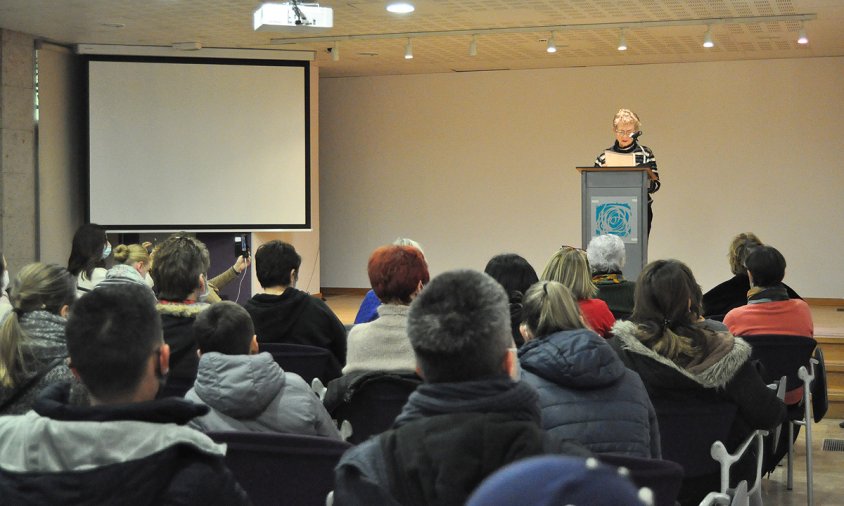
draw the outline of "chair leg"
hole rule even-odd
[[[812,440],[812,421],[813,423],[811,402],[805,402],[805,424],[806,466],[807,488],[807,502],[808,506],[813,506],[813,463]]]
[[[788,436],[787,469],[787,490],[793,490],[793,425],[789,420],[788,427]]]

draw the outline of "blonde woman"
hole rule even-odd
[[[598,334],[605,338],[609,338],[615,319],[606,302],[595,297],[599,290],[592,280],[586,252],[581,249],[563,245],[548,261],[541,276],[542,280],[559,282],[567,287],[576,299],[587,325]]]
[[[0,414],[20,414],[29,410],[40,391],[52,384],[67,381],[76,382],[66,362],[68,355],[64,331],[69,307],[76,298],[77,280],[64,267],[34,263],[22,268],[12,286],[10,296],[12,311],[0,327]]]
[[[97,286],[105,286],[117,284],[132,283],[148,286],[147,279],[150,266],[150,256],[146,248],[138,244],[125,245],[121,244],[114,248],[113,253],[115,264],[106,274],[106,279]]]
[[[539,281],[526,291],[522,304],[523,323],[519,327],[526,342],[518,352],[523,381],[538,390],[543,429],[559,437],[576,440],[595,453],[618,453],[647,458],[661,457],[659,436],[655,412],[641,379],[624,365],[606,340],[585,327],[578,306],[568,287],[554,281]]]

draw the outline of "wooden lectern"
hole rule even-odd
[[[584,250],[593,237],[604,234],[618,235],[625,243],[626,261],[623,271],[624,278],[634,281],[647,263],[648,236],[647,231],[647,209],[649,181],[656,178],[649,167],[591,167],[575,167],[581,173],[582,217],[582,241]]]

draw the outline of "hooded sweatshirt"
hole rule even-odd
[[[206,415],[193,419],[189,425],[205,432],[214,431],[239,431],[272,432],[325,436],[340,439],[340,435],[319,399],[301,377],[293,373],[284,372],[268,352],[255,355],[227,355],[215,352],[207,352],[200,357],[197,378],[193,388],[187,392],[185,399],[209,406],[210,412]]]
[[[288,287],[282,295],[264,294],[255,295],[243,305],[252,318],[259,342],[300,344],[320,347],[330,350],[342,366],[346,362],[346,331],[344,325],[323,301],[293,287]]]
[[[539,403],[542,413],[542,425],[545,430],[558,436],[578,441],[595,453],[620,453],[639,457],[660,458],[660,441],[656,415],[644,385],[637,374],[626,368],[606,340],[586,328],[559,332],[529,341],[519,350],[519,359],[523,371],[522,380],[535,388],[539,394]]]

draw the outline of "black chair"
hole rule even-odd
[[[208,435],[215,441],[227,445],[225,463],[256,506],[284,505],[297,506],[322,506],[334,485],[334,469],[342,455],[351,445],[343,441],[321,437],[271,433],[237,432],[212,432]]]
[[[605,463],[618,467],[623,467],[627,469],[631,480],[638,488],[647,487],[653,492],[654,501],[653,506],[674,506],[680,490],[684,474],[682,466],[669,460],[653,459],[630,456],[626,455],[609,453],[596,455],[598,459]]]
[[[819,422],[826,410],[827,399],[825,369],[822,352],[817,352],[817,342],[811,337],[788,335],[766,335],[740,336],[753,346],[751,358],[759,361],[763,369],[763,379],[770,383],[786,382],[786,392],[802,392],[799,402],[788,406],[787,431],[783,431],[783,437],[788,457],[787,464],[787,490],[793,489],[793,444],[798,435],[794,428],[805,427],[806,464],[807,482],[807,503],[811,506],[813,502],[813,482],[812,439],[811,422]],[[784,456],[781,448],[769,460],[765,468],[770,470]],[[815,404],[821,408],[822,414],[813,416],[812,411]],[[810,394],[818,397],[817,403],[811,398]]]
[[[680,464],[685,472],[679,500],[683,504],[698,504],[708,492],[715,490],[720,487],[720,464],[711,458],[711,447],[717,441],[727,441],[738,409],[735,404],[724,401],[707,401],[696,399],[653,399],[652,400],[657,415],[661,440],[662,458]]]
[[[277,363],[287,372],[292,372],[298,374],[310,385],[314,378],[318,378],[325,384],[341,375],[341,367],[334,355],[327,349],[314,346],[284,343],[259,343],[259,350],[269,352]]]
[[[414,372],[403,372],[373,371],[356,375],[352,381],[347,383],[339,379],[329,384],[326,399],[326,408],[339,425],[348,420],[352,428],[352,434],[347,440],[355,445],[390,428],[411,394],[423,381]],[[335,388],[341,388],[341,392],[335,392]]]

